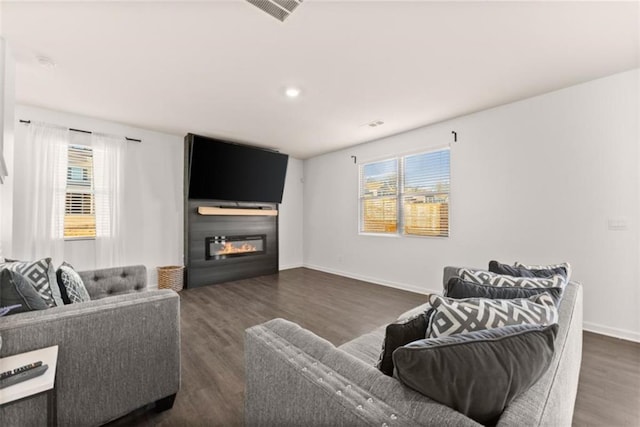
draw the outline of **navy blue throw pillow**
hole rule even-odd
[[[448,406],[485,425],[494,425],[502,412],[516,397],[531,387],[548,369],[554,354],[554,342],[558,328],[557,323],[548,326],[534,325],[515,325],[417,341],[399,348],[392,354],[396,370],[394,375],[408,387],[436,401]]]
[[[507,299],[526,298],[546,292],[552,297],[557,304],[562,294],[562,288],[558,287],[540,288],[529,288],[517,287],[497,286],[478,284],[464,280],[458,277],[451,277],[445,287],[445,291],[444,296],[455,299],[476,298],[503,299]]]
[[[389,376],[393,376],[394,366],[392,356],[393,352],[398,348],[409,343],[417,340],[424,339],[428,325],[429,319],[432,312],[431,310],[428,312],[422,313],[414,317],[394,323],[390,324],[386,327],[385,337],[377,367],[383,373]]]
[[[14,314],[29,311],[47,309],[49,307],[39,294],[30,280],[23,276],[13,271],[6,269],[2,269],[0,273],[0,307],[5,307],[19,305],[21,306],[11,310],[10,314]]]
[[[500,263],[497,261],[493,260],[490,261],[488,270],[493,273],[512,276],[515,277],[540,278],[550,278],[556,275],[561,275],[566,278],[568,274],[564,267],[558,267],[546,269],[531,269],[521,266],[513,266]]]

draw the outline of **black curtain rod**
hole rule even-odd
[[[94,132],[79,129],[71,128],[69,128],[69,131],[79,132],[82,133],[91,134]],[[142,141],[143,140],[131,138],[125,136],[124,138],[128,141],[141,143]],[[29,120],[19,120],[20,123],[29,124],[32,122]]]

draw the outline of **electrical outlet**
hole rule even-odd
[[[608,230],[613,231],[624,231],[628,229],[628,219],[626,218],[616,217],[618,218],[609,218],[608,221]]]

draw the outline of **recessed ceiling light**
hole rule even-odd
[[[301,91],[301,90],[295,87],[287,87],[285,91],[285,95],[290,98],[296,98],[300,95]]]
[[[52,69],[56,67],[56,63],[50,58],[46,56],[42,55],[37,55],[36,59],[39,65],[45,68]]]

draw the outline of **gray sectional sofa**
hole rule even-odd
[[[178,294],[170,290],[147,290],[146,271],[144,265],[79,272],[92,299],[88,302],[0,317],[0,334],[3,340],[0,358],[54,345],[59,345],[56,379],[57,423],[63,426],[85,426],[100,425],[156,401],[158,409],[170,408],[180,385],[180,300]],[[45,394],[0,406],[0,424],[8,426],[46,426],[47,414],[47,400]]]
[[[245,418],[246,426],[283,426],[294,425],[319,426],[480,426],[477,422],[456,411],[410,389],[394,378],[382,374],[375,366],[379,356],[385,332],[385,325],[338,347],[291,322],[281,319],[275,319],[247,330],[245,341],[246,373]],[[571,426],[582,355],[582,288],[579,283],[571,282],[566,286],[559,308],[559,328],[555,346],[555,353],[549,369],[530,389],[519,396],[506,408],[497,422],[497,426]],[[452,267],[446,267],[444,277],[445,284],[455,271]],[[424,310],[424,306],[419,306],[400,317],[406,317]]]

